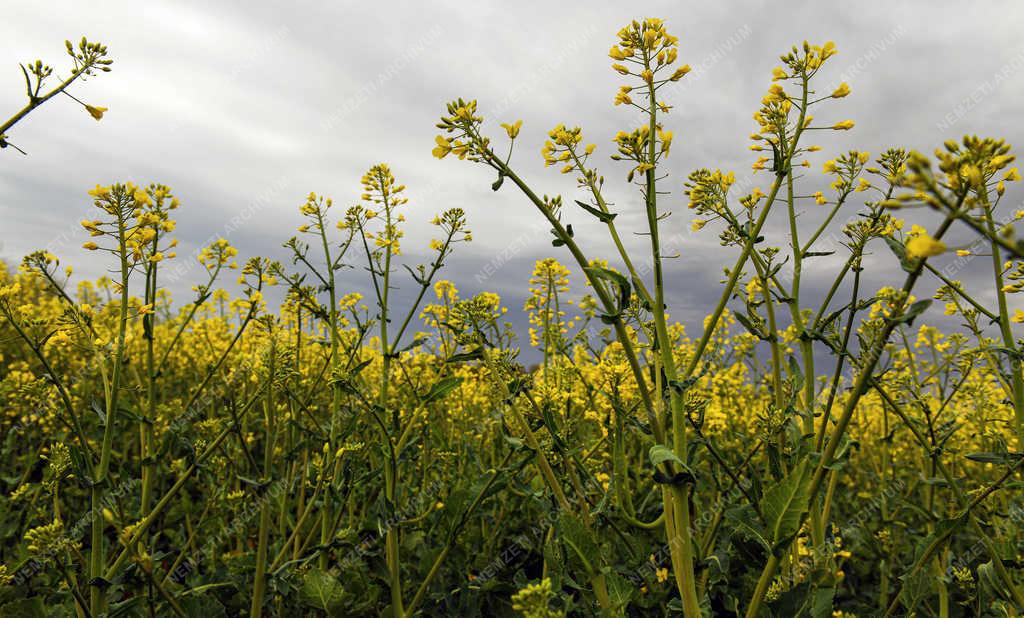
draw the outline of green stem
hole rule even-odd
[[[114,352],[111,384],[108,392],[103,435],[99,462],[95,469],[91,494],[91,505],[94,515],[92,522],[90,560],[90,575],[92,579],[101,578],[106,561],[103,531],[105,520],[101,515],[105,490],[107,483],[116,421],[118,414],[118,404],[127,330],[129,293],[128,284],[131,269],[128,259],[128,249],[126,243],[126,213],[121,201],[124,195],[118,195],[113,198],[117,205],[118,253],[120,261],[121,285],[117,342]],[[102,615],[106,608],[105,588],[97,583],[90,587],[90,612],[96,616]]]
[[[330,376],[331,392],[329,436],[331,449],[337,448],[337,424],[340,413],[342,393],[340,382],[340,335],[338,327],[337,293],[334,264],[327,238],[324,219],[320,209],[317,209],[318,226],[327,272],[327,292],[329,299],[328,325],[330,337]],[[332,508],[329,498],[330,490],[325,496],[323,506],[325,514],[321,521],[321,532],[320,539],[321,545],[326,546],[330,540],[330,515]],[[328,569],[328,551],[323,551],[318,558],[320,570]],[[329,453],[324,463],[325,467],[333,453]]]
[[[999,244],[993,240],[991,244],[991,249],[999,316],[999,328],[1004,347],[1008,348],[1011,352],[1008,364],[1010,369],[1011,393],[1015,417],[1015,427],[1019,444],[1024,444],[1024,378],[1021,371],[1020,361],[1017,356],[1017,347],[1010,326],[1010,318],[1006,298],[1006,294],[1003,289],[1003,267],[1000,248]],[[997,237],[997,233],[993,219],[992,210],[986,200],[984,212],[985,223],[989,238],[993,239]]]
[[[260,618],[263,613],[263,599],[265,592],[265,578],[267,567],[267,558],[271,517],[271,501],[267,493],[263,493],[258,497],[262,501],[257,544],[256,565],[250,614],[250,618]],[[270,487],[274,474],[274,453],[276,446],[276,404],[274,396],[275,362],[276,347],[273,332],[270,336],[269,364],[265,395],[265,408],[266,442],[264,451],[263,474],[261,485],[265,488]]]
[[[9,129],[35,109],[53,97],[62,92],[73,82],[87,70],[93,66],[90,64],[85,64],[72,73],[70,77],[65,80],[52,90],[41,97],[30,96],[29,103],[13,116],[0,126],[0,136],[4,136]]]

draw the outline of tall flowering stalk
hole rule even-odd
[[[106,218],[82,223],[93,236],[109,239],[110,245],[102,247],[92,240],[84,244],[86,249],[109,251],[118,261],[119,282],[115,285],[119,298],[115,339],[109,343],[108,370],[103,372],[105,400],[102,438],[98,458],[93,470],[92,482],[92,509],[97,514],[102,508],[104,494],[109,483],[108,475],[118,418],[129,319],[144,316],[153,312],[153,305],[144,305],[133,310],[129,305],[129,280],[136,267],[145,262],[147,250],[156,235],[147,218],[143,218],[144,209],[153,202],[145,190],[129,183],[96,188],[90,192],[96,206]],[[105,539],[103,535],[104,521],[102,517],[93,517],[90,556],[90,577],[97,581],[104,577],[106,564]],[[90,587],[90,612],[97,616],[107,608],[103,585],[98,583]]]
[[[304,302],[312,306],[323,322],[328,334],[330,346],[329,366],[330,370],[331,399],[328,420],[330,442],[326,451],[330,452],[330,445],[336,443],[339,431],[340,415],[343,394],[341,389],[342,371],[340,320],[336,274],[342,267],[342,261],[355,238],[354,231],[349,231],[337,245],[333,245],[328,234],[328,214],[334,201],[311,192],[299,210],[309,221],[298,228],[300,233],[313,235],[319,243],[323,259],[323,266],[319,269],[310,261],[308,245],[293,237],[284,245],[293,251],[292,263],[300,263],[320,281],[317,288],[327,293],[328,302],[325,308],[316,301],[316,295],[302,287],[304,276],[291,279],[292,289]],[[325,512],[321,519],[321,544],[328,544],[331,532],[330,503],[325,500]],[[320,569],[326,569],[329,557],[325,551],[319,558]]]
[[[407,220],[402,208],[407,202],[404,185],[398,183],[388,165],[382,163],[371,167],[362,178],[361,204],[349,208],[336,226],[344,234],[338,250],[333,252],[327,234],[327,214],[333,200],[311,194],[301,211],[311,220],[299,230],[319,235],[324,250],[325,272],[315,267],[307,257],[308,248],[293,238],[287,245],[292,248],[295,262],[300,262],[320,280],[320,290],[329,295],[328,309],[317,309],[316,294],[301,291],[302,276],[289,278],[295,292],[326,321],[331,343],[332,395],[329,442],[325,446],[322,474],[328,475],[328,488],[339,483],[341,470],[339,454],[345,449],[339,446],[342,394],[349,395],[353,406],[369,415],[380,434],[385,454],[383,467],[384,497],[389,510],[397,512],[401,496],[400,455],[414,436],[423,410],[429,403],[444,396],[461,381],[452,377],[442,377],[420,400],[411,412],[403,415],[395,401],[393,365],[403,350],[402,345],[427,291],[457,243],[471,241],[462,209],[449,209],[431,220],[442,231],[442,237],[431,242],[429,247],[434,256],[429,265],[406,266],[414,281],[416,292],[412,303],[403,314],[395,310],[393,298],[395,265],[402,254],[402,224]],[[370,397],[354,384],[354,375],[346,375],[359,360],[357,347],[353,346],[349,361],[342,365],[340,321],[335,272],[351,265],[342,261],[351,246],[361,248],[377,307],[376,323],[379,340],[381,367],[374,398]],[[393,610],[398,617],[412,612],[405,607],[399,550],[400,528],[390,524],[385,531],[385,551]],[[326,569],[331,562],[326,548],[337,529],[331,503],[325,500],[320,518],[322,550],[319,557],[320,569]],[[418,605],[425,591],[425,582],[413,601]],[[417,339],[409,347],[420,345]],[[368,324],[360,332],[368,332]]]

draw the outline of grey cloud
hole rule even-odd
[[[376,161],[388,161],[410,192],[406,246],[410,262],[420,261],[431,231],[425,224],[438,210],[456,206],[466,208],[476,241],[451,257],[445,277],[455,280],[466,295],[486,289],[501,292],[519,327],[525,323],[520,310],[533,261],[551,255],[569,261],[537,228],[538,217],[510,185],[492,193],[487,169],[430,157],[435,122],[446,100],[459,96],[478,98],[497,135],[497,121],[525,120],[514,162],[541,192],[566,196],[566,212],[592,256],[613,256],[600,226],[585,222],[570,200],[579,196],[572,180],[542,166],[538,152],[548,130],[557,123],[578,124],[605,155],[615,132],[637,122],[635,114],[610,104],[619,80],[605,55],[618,28],[634,17],[661,15],[681,40],[681,58],[696,68],[671,96],[675,108],[665,123],[676,135],[664,208],[673,211],[663,235],[679,235],[678,258],[667,263],[672,315],[695,333],[719,290],[718,277],[734,254],[718,246],[712,226],[692,235],[681,184],[695,167],[723,168],[748,178],[754,155],[746,150],[754,112],[781,54],[796,42],[835,40],[840,52],[819,84],[823,89],[848,80],[854,94],[821,109],[820,120],[855,119],[852,132],[817,135],[825,149],[806,173],[808,192],[826,188],[819,169],[824,158],[852,148],[878,152],[892,145],[929,151],[945,139],[968,133],[999,135],[1019,145],[1024,129],[1016,113],[1024,91],[1019,30],[1024,8],[1010,1],[970,4],[954,2],[820,3],[706,3],[650,2],[640,8],[610,1],[578,5],[534,1],[514,3],[399,2],[345,3],[189,2],[20,3],[7,8],[11,27],[0,44],[0,89],[6,110],[21,106],[22,84],[15,62],[41,57],[61,68],[64,39],[86,35],[109,44],[115,71],[74,88],[79,98],[111,109],[98,125],[70,100],[55,100],[17,126],[10,139],[30,153],[26,158],[6,149],[0,173],[0,213],[5,234],[0,256],[12,263],[35,248],[52,246],[86,278],[104,274],[82,249],[77,221],[88,213],[87,188],[122,179],[170,184],[184,202],[178,218],[183,258],[225,228],[242,253],[286,257],[280,246],[300,223],[297,207],[310,190],[334,196],[340,208],[358,199],[360,174]],[[636,194],[624,184],[624,168],[610,161],[601,165],[625,227],[639,232],[642,219]],[[878,274],[865,284],[877,288],[898,273],[882,247],[877,249]],[[807,272],[809,291],[825,285],[829,262],[820,262]],[[787,228],[780,215],[768,227],[769,243],[786,247]],[[957,272],[969,285],[986,271],[981,259]],[[171,285],[175,297],[185,301],[192,281],[186,273]],[[801,221],[808,227],[824,215],[810,203]],[[646,251],[646,237],[625,234],[631,249]],[[767,176],[755,176],[749,187],[769,185]],[[353,290],[364,286],[351,272]],[[488,263],[494,273],[477,277]],[[585,291],[577,271],[575,290]]]

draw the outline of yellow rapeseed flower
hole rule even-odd
[[[505,129],[507,134],[510,139],[515,139],[519,133],[520,129],[522,125],[522,120],[518,120],[513,123],[501,123],[501,127]]]
[[[843,82],[832,92],[831,97],[834,98],[842,98],[847,96],[851,92],[849,85],[845,82]]]
[[[946,251],[946,245],[942,242],[937,240],[925,233],[923,233],[910,238],[906,245],[907,254],[915,258],[925,258],[940,255]]]
[[[433,156],[439,159],[443,159],[452,149],[452,145],[450,141],[442,136],[439,135],[435,137],[436,146],[432,151]]]
[[[103,115],[109,109],[105,107],[86,105],[84,106],[88,112],[94,119],[98,121],[102,119]]]

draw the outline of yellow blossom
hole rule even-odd
[[[510,139],[515,139],[519,133],[523,120],[518,120],[513,123],[501,123],[501,127],[505,129],[507,134]]]
[[[442,136],[439,135],[435,137],[436,146],[432,151],[433,156],[439,159],[443,159],[447,154],[451,152],[453,148],[450,141]]]
[[[909,239],[906,245],[907,254],[915,258],[925,258],[939,255],[945,252],[947,246],[942,242],[933,238],[926,233],[922,233]]]
[[[834,98],[842,98],[847,96],[851,92],[849,85],[845,82],[843,82],[832,92],[831,97]]]
[[[102,119],[103,115],[109,109],[105,107],[86,105],[84,106],[88,112],[94,119],[98,121]]]

